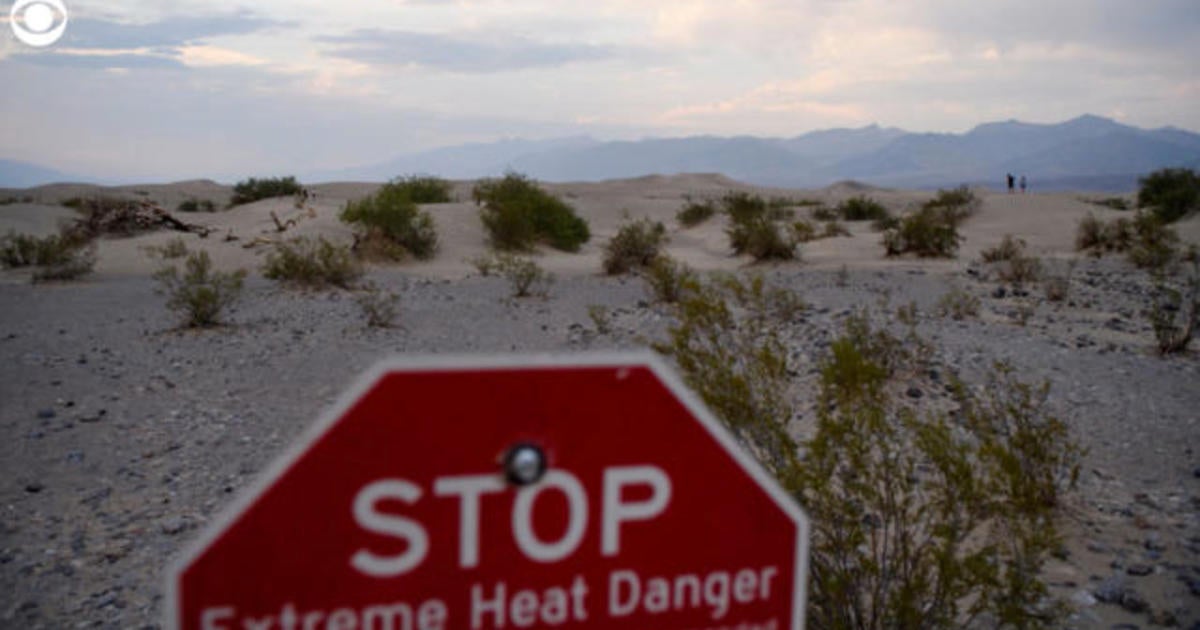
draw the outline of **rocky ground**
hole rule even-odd
[[[182,331],[147,276],[103,276],[75,284],[30,286],[14,271],[0,278],[0,625],[6,628],[154,628],[162,623],[164,571],[171,557],[361,373],[379,358],[402,353],[503,352],[566,352],[586,349],[643,347],[666,331],[670,310],[651,302],[640,280],[578,275],[560,277],[546,298],[511,300],[504,279],[475,277],[452,281],[419,279],[395,271],[375,271],[371,279],[401,296],[398,328],[368,329],[351,294],[339,291],[302,293],[251,277],[242,301],[222,328]],[[1078,490],[1068,500],[1066,555],[1046,568],[1056,593],[1075,609],[1067,625],[1080,628],[1200,625],[1200,355],[1157,357],[1145,311],[1149,279],[1118,260],[1083,260],[1074,270],[1067,300],[1049,303],[1038,288],[1017,296],[966,263],[880,270],[813,270],[797,265],[761,269],[773,282],[795,289],[811,307],[792,327],[789,341],[799,380],[803,380],[853,309],[867,307],[882,321],[895,321],[894,307],[916,302],[919,333],[934,344],[940,361],[972,382],[996,360],[1008,360],[1026,380],[1050,380],[1052,406],[1088,450]],[[959,320],[937,315],[937,301],[953,285],[981,299],[980,315]],[[802,400],[794,431],[802,437],[811,427],[812,415]],[[588,312],[591,305],[602,305],[610,331],[601,332]],[[909,396],[933,401],[943,394],[921,383]],[[1066,263],[1049,261],[1061,273]]]

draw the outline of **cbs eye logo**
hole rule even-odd
[[[61,38],[67,26],[68,14],[63,0],[16,0],[11,8],[9,21],[13,32],[17,39],[30,46],[37,47],[49,46]]]

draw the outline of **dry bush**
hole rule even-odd
[[[648,268],[660,254],[662,248],[668,240],[663,223],[642,219],[624,223],[606,245],[603,263],[604,273],[611,275],[616,275]]]
[[[366,320],[369,327],[378,328],[389,328],[393,326],[398,312],[398,304],[399,297],[396,293],[383,290],[373,282],[368,282],[362,286],[362,290],[355,299]]]
[[[822,238],[846,237],[851,236],[851,233],[845,225],[838,221],[832,221],[824,222],[824,228],[822,232]]]
[[[750,255],[755,261],[772,260],[790,260],[797,257],[797,241],[795,235],[780,222],[792,215],[789,209],[774,208],[762,197],[748,193],[738,193],[730,192],[722,200],[724,209],[730,220],[730,225],[727,231],[731,246],[735,253]]]
[[[1155,334],[1158,352],[1162,356],[1185,352],[1189,346],[1200,323],[1200,264],[1192,249],[1190,276],[1183,282],[1183,286],[1173,286],[1164,275],[1159,275],[1156,280],[1150,309],[1147,314]]]
[[[268,253],[262,269],[264,277],[295,287],[318,288],[333,286],[349,289],[363,275],[362,267],[348,246],[335,245],[322,237],[313,238],[298,237],[289,241],[276,243],[273,250]]]
[[[667,256],[660,256],[653,263],[644,276],[650,294],[657,301],[670,304],[676,303],[683,298],[687,291],[694,287],[697,280],[695,272],[685,264]]]
[[[949,317],[955,320],[962,320],[978,316],[981,304],[979,298],[958,287],[953,287],[938,300],[937,311],[940,317]]]
[[[477,266],[488,271],[485,275],[496,274],[507,279],[512,290],[512,297],[517,298],[535,296],[543,297],[547,295],[550,287],[554,281],[554,276],[543,269],[531,258],[506,252],[497,252],[489,257],[476,259]]]
[[[712,199],[697,200],[688,195],[684,195],[684,206],[679,210],[676,216],[677,221],[685,228],[693,227],[706,221],[716,214],[718,210],[717,203]]]
[[[246,273],[243,269],[229,273],[214,271],[208,253],[202,250],[188,255],[183,272],[173,265],[159,270],[154,277],[161,284],[159,291],[167,295],[167,308],[183,315],[185,327],[206,327],[218,324],[222,313],[239,299]]]
[[[240,205],[268,198],[287,197],[301,193],[303,189],[294,176],[256,179],[252,177],[237,183],[234,187],[234,193],[230,206]]]

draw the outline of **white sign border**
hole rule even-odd
[[[488,354],[400,355],[380,360],[356,379],[344,393],[278,457],[211,520],[205,526],[201,533],[178,553],[167,567],[163,610],[165,628],[178,629],[179,613],[177,608],[179,581],[185,568],[204,553],[236,519],[272,486],[341,418],[386,375],[397,372],[443,371],[448,372],[551,368],[584,368],[603,367],[648,368],[686,408],[737,463],[796,525],[797,533],[791,630],[803,630],[805,622],[810,531],[809,519],[800,506],[746,450],[658,354],[648,350],[534,354],[524,353]]]

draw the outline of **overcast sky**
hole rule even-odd
[[[916,131],[964,131],[981,122],[1014,118],[1032,122],[1056,122],[1089,112],[1138,126],[1200,128],[1200,0],[587,0],[257,0],[250,2],[123,0],[65,0],[70,17],[64,38],[48,48],[34,49],[16,40],[7,23],[11,2],[0,0],[4,23],[0,38],[0,157],[104,176],[163,179],[294,172],[375,163],[405,152],[472,141],[586,134],[603,139],[702,134],[794,136],[810,130],[878,124]]]

